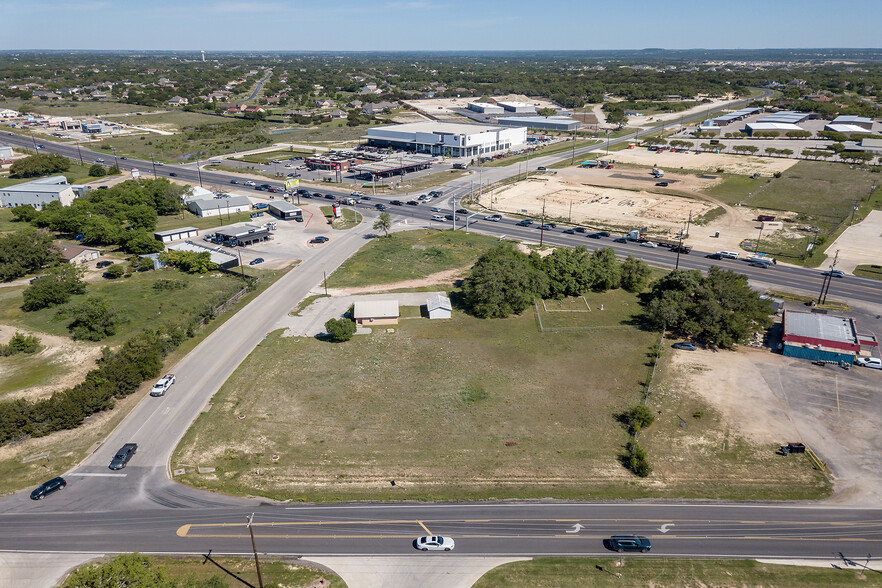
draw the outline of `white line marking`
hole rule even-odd
[[[124,473],[71,473],[67,476],[90,477],[125,477],[128,475]]]

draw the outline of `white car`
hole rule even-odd
[[[438,536],[424,536],[414,540],[414,547],[422,551],[427,551],[431,550],[438,551],[450,551],[454,549],[455,545],[453,538]]]
[[[860,357],[855,360],[855,364],[858,365],[869,368],[882,370],[882,359],[874,357],[864,358],[866,357]]]
[[[640,243],[640,246],[651,248],[657,248],[657,244],[653,242],[647,241],[646,242]]]
[[[167,374],[158,381],[154,385],[149,395],[156,397],[163,396],[168,389],[174,384],[176,379],[174,374]]]
[[[501,221],[502,219],[501,215],[497,214],[496,214],[484,217],[484,220],[488,221],[497,222]]]
[[[245,182],[244,181],[244,185],[251,186],[256,186],[256,182],[250,180]]]
[[[433,215],[432,216],[432,220],[435,221],[440,221],[442,222],[446,220],[444,216],[443,215],[435,214]]]

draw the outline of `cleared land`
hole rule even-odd
[[[659,152],[649,150],[645,148],[623,149],[610,156],[618,163],[628,163],[651,167],[659,167],[665,171],[674,170],[692,170],[704,173],[726,173],[751,175],[756,172],[766,176],[771,176],[774,172],[786,170],[796,164],[798,160],[779,158],[758,157],[702,152],[678,153],[669,151]]]
[[[624,559],[602,558],[543,558],[506,564],[488,572],[475,584],[473,588],[506,588],[510,587],[551,588],[580,588],[588,586],[679,588],[685,586],[700,586],[708,588],[740,586],[790,588],[802,588],[808,586],[882,586],[882,574],[851,569],[834,569],[830,567],[809,567],[761,563],[754,560],[699,560],[629,557]]]
[[[0,102],[0,108],[7,108],[20,111],[23,106],[28,108],[30,112],[52,116],[93,116],[137,112],[148,112],[156,110],[155,108],[109,101],[46,101],[38,100],[11,100]],[[124,117],[125,122],[134,122],[128,117]]]
[[[459,268],[472,264],[480,254],[496,245],[496,239],[480,235],[448,231],[417,230],[393,233],[389,237],[377,238],[349,259],[328,278],[328,287],[343,288],[381,284],[392,284],[405,280],[423,278],[437,272]]]
[[[288,149],[263,152],[251,154],[239,157],[235,157],[235,159],[251,163],[267,163],[277,159],[284,161],[289,159],[294,156],[311,157],[315,152],[301,149],[294,149],[293,147]]]

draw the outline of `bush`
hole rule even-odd
[[[643,429],[651,425],[654,421],[654,416],[650,410],[643,404],[633,406],[622,415],[622,420],[628,425],[630,434],[634,435]]]
[[[181,280],[165,279],[159,279],[153,283],[152,287],[156,290],[160,291],[165,290],[178,290],[183,289],[187,287],[187,283]]]
[[[80,304],[66,311],[65,315],[72,316],[74,320],[68,327],[72,334],[73,338],[78,340],[99,341],[116,333],[116,313],[104,299],[92,295]],[[121,268],[121,266],[112,266],[114,267]]]
[[[115,264],[107,268],[105,272],[105,276],[109,278],[114,279],[122,277],[125,272],[125,270],[121,264]]]
[[[73,294],[81,294],[85,292],[85,284],[81,281],[83,269],[72,265],[64,265],[53,270],[47,275],[38,279],[23,291],[23,302],[22,309],[29,312],[53,306],[67,302]]]
[[[69,170],[70,166],[70,160],[60,155],[54,154],[36,154],[17,161],[12,164],[10,168],[10,173],[11,177],[22,178],[39,177],[63,172]]]
[[[647,458],[645,450],[641,448],[636,440],[630,440],[626,445],[626,451],[622,458],[623,463],[627,469],[639,477],[648,477],[652,471],[652,467]]]
[[[102,177],[107,175],[106,169],[102,165],[98,164],[94,164],[89,167],[88,174],[91,177]]]
[[[4,345],[0,345],[0,356],[10,356],[22,353],[28,354],[35,353],[39,348],[39,339],[35,336],[29,335],[25,335],[17,331],[11,338],[8,344]]]
[[[331,337],[332,340],[336,342],[344,342],[350,340],[354,335],[357,329],[355,322],[346,318],[340,319],[329,319],[325,324],[325,329]]]

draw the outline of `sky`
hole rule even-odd
[[[0,50],[65,49],[87,50],[326,51],[573,50],[663,48],[667,49],[714,48],[740,49],[841,47],[876,48],[882,46],[879,24],[882,20],[882,0],[742,0],[735,2],[714,0],[395,0],[143,0],[0,0]]]

